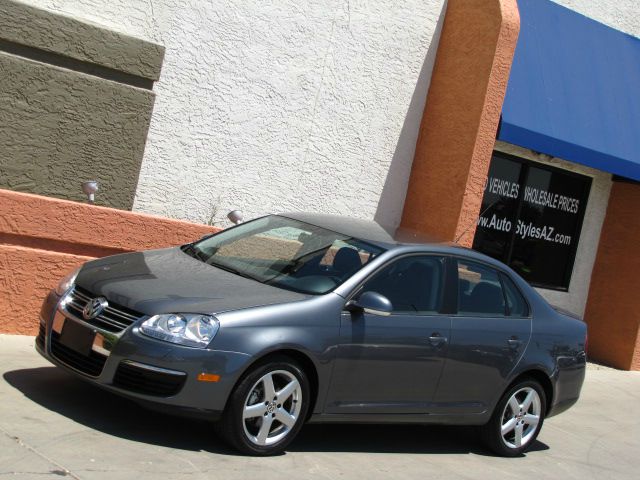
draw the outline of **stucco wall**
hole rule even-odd
[[[2,211],[0,218],[0,311],[12,314],[0,316],[0,333],[36,334],[38,326],[38,314],[42,302],[50,289],[54,287],[66,272],[86,261],[96,257],[137,250],[159,248],[177,245],[191,241],[215,230],[208,226],[124,211],[0,189],[0,204]]]
[[[489,167],[512,60],[518,37],[520,23],[516,0],[449,0],[417,144],[401,224],[404,232],[470,246],[473,240],[476,220],[482,200],[483,187]]]
[[[203,222],[217,206],[219,218],[231,208],[242,208],[248,218],[270,211],[309,210],[329,213],[348,212],[359,217],[399,220],[418,129],[419,115],[410,115],[410,105],[420,113],[426,95],[431,66],[423,67],[443,6],[443,0],[378,0],[371,2],[352,0],[283,0],[275,3],[256,0],[187,1],[153,0],[27,0],[33,4],[85,18],[128,33],[153,40],[167,47],[161,77],[154,90],[157,95],[134,206],[135,210]],[[384,203],[378,206],[383,188],[390,182]],[[395,172],[387,178],[392,160]]]
[[[591,284],[591,292],[587,306],[585,319],[589,327],[589,354],[594,358],[614,367],[633,370],[640,370],[640,297],[638,293],[640,288],[638,244],[640,236],[640,218],[637,209],[640,204],[640,184],[615,181],[612,186],[607,215],[603,228]]]
[[[151,89],[160,72],[163,50],[161,46],[72,18],[10,0],[0,0],[0,144],[0,187],[79,201],[87,201],[81,190],[81,181],[97,180],[102,184],[96,203],[123,209],[132,209],[154,98]]]
[[[640,5],[638,0],[552,0],[556,3],[562,5],[575,11],[614,28],[638,37],[640,37]]]
[[[601,232],[607,209],[608,201],[612,185],[611,175],[607,173],[586,167],[557,158],[551,158],[517,146],[498,141],[495,146],[496,150],[511,154],[537,162],[572,171],[592,178],[592,183],[584,218],[570,283],[568,291],[564,292],[538,288],[537,290],[552,304],[566,309],[580,316],[584,315],[591,280],[591,276],[595,261]]]

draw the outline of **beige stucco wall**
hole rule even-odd
[[[604,24],[640,38],[640,3],[636,0],[551,0],[557,3]]]
[[[156,0],[26,0],[43,7],[101,23],[112,28],[161,43],[167,48],[157,93],[134,210],[205,222],[215,209],[219,221],[232,208],[242,208],[247,219],[273,211],[301,210],[348,214],[363,218],[377,218],[386,223],[399,222],[437,42],[435,34],[445,0],[377,0],[372,2],[337,0],[281,0],[275,3],[258,0],[183,1]]]

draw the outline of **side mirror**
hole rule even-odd
[[[373,291],[366,291],[359,296],[357,300],[351,300],[345,305],[345,309],[352,312],[358,311],[362,311],[369,314],[383,316],[389,316],[393,310],[392,304],[388,298],[383,295]]]

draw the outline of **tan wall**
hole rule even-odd
[[[418,140],[401,223],[402,228],[450,242],[461,236],[461,244],[470,246],[475,232],[475,224],[479,211],[513,56],[519,31],[519,17],[516,0],[449,0]]]
[[[177,245],[191,241],[216,230],[212,227],[141,214],[4,190],[0,190],[0,312],[0,333],[37,334],[39,306],[47,293],[67,271],[90,259],[116,253]]]
[[[615,182],[612,187],[605,221],[603,226],[595,264],[592,275],[585,316],[589,329],[589,340],[588,355],[594,359],[615,367],[627,370],[640,370],[640,239],[640,216],[638,212],[640,205],[640,185],[629,183]]]
[[[83,201],[81,181],[98,180],[101,186],[95,203],[123,209],[131,209],[136,188],[155,97],[152,88],[160,73],[164,51],[163,47],[72,18],[9,0],[0,0],[0,124],[0,188]]]

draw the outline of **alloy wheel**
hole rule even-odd
[[[258,446],[266,446],[274,444],[280,441],[288,435],[299,420],[302,406],[302,389],[298,380],[291,372],[284,370],[275,370],[265,374],[253,385],[245,399],[242,412],[242,421],[245,435],[249,441]]]
[[[501,437],[504,444],[509,448],[516,449],[527,445],[536,434],[537,427],[540,421],[542,408],[539,394],[533,387],[523,387],[512,394],[505,406],[501,419]]]

